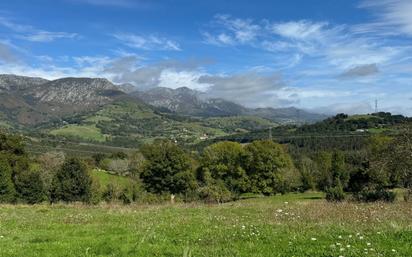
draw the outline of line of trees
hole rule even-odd
[[[97,155],[90,159],[66,158],[56,155],[29,156],[25,151],[23,142],[19,137],[0,133],[0,203],[25,203],[32,204],[47,201],[52,202],[74,202],[97,203],[104,200],[108,201],[119,200],[125,203],[136,201],[142,195],[158,196],[163,199],[167,196],[174,195],[187,201],[198,200],[209,202],[224,202],[238,198],[245,194],[273,195],[281,193],[311,190],[325,191],[328,201],[342,201],[349,192],[353,199],[359,201],[394,200],[395,194],[390,190],[396,187],[407,188],[406,200],[412,195],[412,138],[410,133],[405,133],[398,137],[375,136],[370,139],[367,148],[355,151],[344,151],[334,150],[310,152],[304,151],[300,154],[295,151],[290,155],[286,146],[267,140],[258,140],[246,145],[233,142],[219,142],[205,148],[201,153],[189,152],[172,142],[165,140],[159,140],[144,146],[133,157],[119,152],[111,156]],[[130,187],[118,188],[111,184],[102,189],[94,177],[90,175],[90,170],[97,167],[114,170],[133,181]]]

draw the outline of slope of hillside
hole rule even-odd
[[[293,108],[276,109],[270,108],[253,109],[222,99],[210,99],[203,93],[184,87],[176,89],[164,88],[156,88],[143,92],[132,92],[133,85],[115,85],[106,79],[98,78],[65,78],[54,80],[11,75],[0,75],[0,126],[31,134],[46,135],[78,141],[96,142],[121,146],[130,145],[136,145],[159,138],[168,138],[186,144],[194,144],[207,139],[219,137],[231,134],[248,132],[265,129],[287,123],[310,122],[323,118],[323,116],[309,113]]]
[[[104,142],[115,145],[137,145],[159,138],[166,138],[183,143],[191,143],[198,142],[206,135],[211,137],[222,136],[226,134],[222,130],[210,127],[204,126],[199,122],[190,122],[178,121],[156,112],[151,107],[131,99],[122,99],[106,105],[96,111],[66,119],[50,128],[42,128],[51,134],[90,141]]]
[[[175,89],[165,88],[156,88],[141,92],[137,91],[132,94],[146,103],[159,108],[164,111],[168,111],[184,115],[203,117],[214,117],[237,116],[254,116],[270,120],[274,122],[283,123],[312,123],[326,118],[326,116],[309,112],[295,108],[259,108],[255,109],[251,108],[247,108],[239,104],[222,99],[216,98],[207,98],[207,94],[183,87]]]

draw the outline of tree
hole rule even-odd
[[[63,164],[65,160],[65,154],[62,152],[47,152],[37,157],[37,161],[40,167],[39,172],[44,185],[45,192],[48,194],[50,193],[52,182],[56,172]]]
[[[20,173],[15,182],[18,193],[19,199],[26,203],[31,204],[39,203],[46,200],[46,194],[43,181],[38,171],[29,171],[24,172]]]
[[[393,186],[398,186],[403,187],[407,189],[407,193],[404,199],[408,199],[412,192],[412,131],[408,129],[394,139],[391,143],[387,149],[386,154],[386,162],[387,168],[389,175],[389,179]]]
[[[215,181],[223,181],[224,185],[233,193],[241,193],[246,192],[249,186],[248,178],[246,172],[243,167],[245,156],[246,158],[246,153],[242,146],[238,143],[232,142],[220,142],[205,148],[201,159],[200,178],[206,177],[203,174],[209,174]]]
[[[84,163],[76,158],[71,158],[64,162],[62,166],[56,173],[52,183],[51,200],[53,202],[59,201],[70,202],[78,201],[85,202],[89,202],[91,195],[91,190],[92,180],[88,172]]]
[[[16,198],[16,193],[14,185],[12,179],[12,170],[7,160],[2,156],[0,156],[0,203],[11,203],[15,202]]]
[[[255,141],[246,146],[246,168],[250,181],[250,191],[257,193],[262,193],[268,195],[275,194],[280,192],[283,193],[299,186],[300,177],[294,166],[291,158],[281,145],[272,141],[265,140],[267,141]]]
[[[303,192],[307,190],[315,190],[316,188],[316,182],[317,178],[316,173],[317,168],[315,162],[309,158],[305,156],[303,156],[298,160],[298,164],[297,165],[300,172],[302,184],[300,190],[301,191]]]
[[[196,185],[195,178],[192,167],[192,162],[188,154],[178,146],[172,142],[167,140],[159,140],[150,145],[146,145],[142,147],[141,151],[146,160],[143,169],[141,176],[141,178],[147,190],[153,193],[168,193],[175,194],[184,193],[195,188]]]
[[[345,160],[345,156],[342,152],[338,151],[335,151],[332,156],[331,174],[332,176],[332,186],[334,187],[339,185],[340,184],[343,188],[347,187],[350,177],[350,175],[346,167]]]
[[[331,168],[332,170],[332,153],[328,152],[320,152],[318,153],[317,153],[314,159],[316,163],[317,167],[317,174],[318,180],[317,178],[318,189],[322,190],[323,191],[327,188],[331,186],[333,182],[332,181]]]

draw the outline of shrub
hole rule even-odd
[[[394,202],[396,198],[396,193],[383,189],[385,188],[370,189],[366,188],[359,192],[355,195],[355,199],[362,202],[373,202],[377,201]]]
[[[345,198],[345,194],[343,190],[343,188],[340,182],[338,182],[336,186],[327,188],[326,191],[326,200],[332,202],[340,202],[344,200]]]
[[[219,183],[216,183],[204,186],[199,188],[198,191],[199,198],[205,202],[210,203],[221,203],[230,201],[234,199],[234,197],[232,193],[227,189],[223,182]]]
[[[407,189],[405,193],[404,194],[404,201],[407,202],[411,200],[412,198],[412,189]]]
[[[114,185],[110,183],[106,186],[106,187],[105,191],[102,193],[102,197],[104,201],[109,202],[110,202],[114,201],[117,197],[116,193],[116,189]]]
[[[132,201],[132,196],[131,198],[130,193],[128,189],[126,188],[124,188],[120,193],[119,197],[117,198],[124,204],[130,204]]]

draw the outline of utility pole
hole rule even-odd
[[[375,102],[375,113],[378,113],[378,100],[376,97]]]

